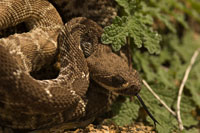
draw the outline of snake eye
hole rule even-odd
[[[120,86],[124,84],[125,82],[126,84],[126,82],[123,77],[122,77],[118,75],[114,76],[112,78],[112,84],[115,86]]]

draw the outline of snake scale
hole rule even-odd
[[[92,20],[82,17],[75,18],[64,24],[59,14],[52,4],[45,0],[0,0],[0,29],[5,29],[11,26],[15,26],[23,21],[30,30],[24,33],[11,35],[5,38],[0,38],[0,123],[1,125],[17,129],[37,129],[49,127],[65,123],[78,123],[86,121],[82,126],[88,124],[93,121],[95,117],[105,111],[110,104],[108,99],[111,99],[110,92],[119,94],[132,96],[138,94],[141,88],[139,76],[137,72],[130,69],[126,60],[113,52],[109,46],[101,44],[100,38],[103,31],[101,27]],[[57,77],[53,79],[46,79],[40,80],[33,78],[29,73],[37,71],[51,64],[57,59],[60,70]],[[74,124],[73,127],[78,125]]]

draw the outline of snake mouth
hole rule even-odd
[[[95,80],[98,84],[107,89],[110,91],[114,92],[120,95],[131,96],[135,96],[140,92],[141,88],[141,87],[136,85],[132,85],[128,86],[128,84],[123,85],[123,87],[121,88],[117,88],[110,86],[107,85],[102,83],[103,82],[99,82]]]
[[[135,96],[140,92],[141,88],[135,85],[133,85],[127,88],[124,88],[119,90],[115,90],[115,92],[121,95],[131,96]]]

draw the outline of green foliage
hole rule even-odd
[[[138,103],[132,102],[129,101],[131,100],[127,98],[125,102],[123,104],[119,103],[114,104],[113,107],[114,108],[113,111],[117,111],[113,113],[118,114],[117,116],[116,114],[116,116],[111,119],[114,120],[116,124],[121,125],[127,125],[131,123],[132,123],[133,120],[137,120],[136,119],[138,116],[138,112],[139,108]]]
[[[183,26],[185,27],[183,28],[188,28],[188,24],[186,23],[184,14],[183,13],[182,14],[183,10],[182,8],[176,8],[179,7],[184,7],[182,3],[175,0],[151,0],[148,2],[143,2],[142,5],[142,13],[145,14],[149,14],[153,17],[157,19],[165,25],[170,31],[174,33],[176,32],[176,28],[174,23],[178,22],[179,23]]]
[[[142,77],[147,80],[156,93],[164,100],[169,107],[176,109],[176,105],[178,90],[185,71],[188,64],[193,53],[200,45],[199,43],[200,39],[195,40],[192,33],[187,33],[182,40],[178,40],[178,38],[175,34],[167,36],[164,40],[164,42],[167,47],[161,52],[159,56],[151,56],[146,52],[137,51],[133,54],[133,58],[135,62],[141,62],[137,64],[134,64],[143,71]],[[192,113],[199,104],[200,88],[199,90],[200,84],[197,80],[199,76],[200,72],[200,64],[198,61],[194,66],[190,74],[189,79],[186,84],[185,90],[186,90],[182,97],[181,108],[181,114],[184,126],[189,128],[198,124],[198,120],[193,117]],[[176,118],[173,116],[162,106],[159,103],[145,87],[143,86],[140,94],[143,99],[153,114],[162,126],[157,125],[157,130],[160,132],[170,132],[178,130],[178,124]],[[133,102],[126,101],[125,103],[121,103],[119,113],[112,119],[118,124],[123,125],[127,125],[136,120],[140,116],[136,115],[138,111],[139,105]],[[153,124],[152,120],[150,118],[146,119],[152,124]],[[126,121],[128,115],[129,120]],[[136,110],[132,110],[133,107]],[[132,119],[133,121],[129,121]],[[116,110],[116,108],[113,109]]]
[[[134,12],[140,8],[140,4],[141,0],[116,0],[116,1],[118,4],[119,5],[124,8],[125,13],[130,16],[130,15],[134,14]]]
[[[142,48],[142,44],[145,48],[147,48],[150,53],[157,53],[157,55],[160,51],[159,41],[160,42],[161,41],[161,37],[157,32],[153,31],[152,27],[149,25],[153,24],[153,20],[151,16],[147,15],[144,15],[136,13],[131,13],[136,9],[137,9],[140,3],[139,1],[132,1],[131,0],[130,5],[127,0],[117,0],[118,3],[123,6],[127,15],[127,16],[120,17],[116,17],[112,25],[108,26],[104,28],[104,32],[102,36],[102,42],[105,44],[112,44],[112,48],[116,51],[120,50],[120,48],[126,44],[126,41],[128,37],[132,38],[134,39],[134,43],[138,48]]]
[[[194,52],[198,48],[200,48],[200,36],[190,29],[191,25],[190,21],[197,23],[199,27],[200,17],[200,3],[196,0],[188,0],[184,1],[178,0],[143,0],[145,1],[137,0],[116,0],[119,6],[119,16],[115,18],[112,25],[104,28],[104,33],[102,36],[102,42],[106,44],[111,44],[113,49],[117,51],[127,43],[127,38],[130,39],[130,43],[133,53],[132,51],[133,66],[141,73],[141,77],[146,80],[163,101],[164,100],[169,107],[176,111],[176,106],[178,91],[180,85],[187,67]],[[182,132],[198,132],[198,128],[194,128],[200,122],[194,114],[200,106],[200,82],[197,80],[200,79],[200,56],[199,56],[190,73],[183,92],[181,104],[181,116],[185,130]],[[147,89],[143,86],[140,94],[152,113],[162,126],[157,125],[157,132],[175,132],[179,130],[177,119],[168,112],[152,95]],[[125,102],[121,103],[116,103],[113,107],[114,112],[116,115],[111,119],[116,123],[120,125],[128,125],[135,121],[140,117],[139,112],[140,104],[135,100],[132,102],[127,98]],[[147,120],[150,124],[154,124],[148,116]],[[139,49],[143,47],[148,50]],[[154,56],[150,54],[155,53]]]
[[[149,50],[150,53],[159,53],[160,49],[159,43],[161,39],[160,35],[156,32],[155,32],[149,27],[145,24],[147,19],[149,19],[147,17],[135,16],[131,16],[127,17],[125,16],[121,18],[120,17],[116,17],[112,25],[108,26],[104,28],[104,33],[102,36],[102,40],[104,44],[112,44],[113,49],[116,51],[120,50],[121,46],[125,45],[127,37],[130,37],[134,39],[134,44],[139,48],[143,47],[142,46],[142,45]]]

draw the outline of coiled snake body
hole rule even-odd
[[[62,21],[56,10],[48,1],[42,0],[2,0],[0,3],[0,30],[10,26],[14,26],[19,23],[25,22],[31,30],[26,33],[12,35],[6,38],[0,39],[0,123],[5,126],[23,129],[36,129],[54,125],[66,122],[86,120],[103,111],[106,105],[95,105],[96,101],[103,101],[96,96],[95,87],[89,87],[89,79],[91,78],[99,90],[104,92],[113,91],[119,94],[128,95],[136,95],[140,90],[140,81],[137,72],[129,70],[128,65],[125,60],[116,54],[107,46],[100,44],[100,38],[102,30],[96,23],[85,18],[76,18],[63,25]],[[45,66],[52,63],[57,57],[60,61],[60,71],[58,77],[54,79],[44,80],[38,80],[33,78],[30,74],[30,72],[39,70]],[[109,96],[106,93],[106,98]]]

